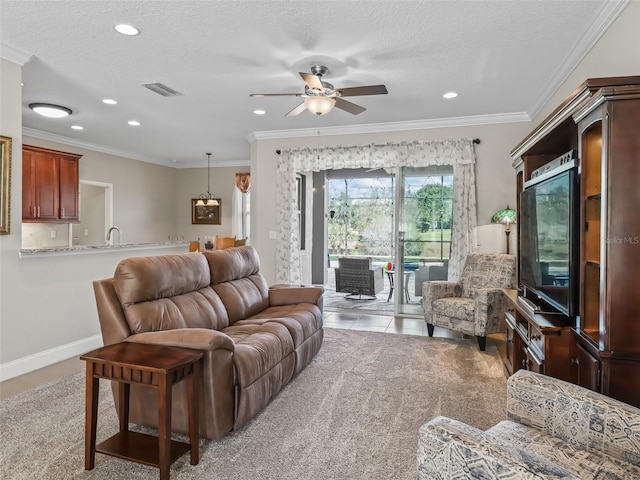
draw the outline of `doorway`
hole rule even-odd
[[[113,185],[109,183],[99,182],[81,179],[79,189],[79,223],[71,224],[71,237],[73,245],[90,246],[104,245],[106,242],[106,234],[108,230],[113,223]]]

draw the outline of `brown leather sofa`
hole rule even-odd
[[[129,258],[119,263],[112,278],[93,282],[104,345],[123,341],[158,344],[196,349],[204,352],[200,393],[200,435],[210,439],[220,439],[231,430],[240,428],[260,412],[285,385],[312,360],[322,346],[322,289],[317,287],[269,288],[263,276],[259,272],[259,259],[254,247],[246,246],[220,250],[161,256]],[[157,427],[157,401],[155,389],[131,386],[130,422]],[[188,433],[185,386],[183,382],[174,387],[172,411],[172,431]],[[118,385],[114,384],[114,399],[118,394]]]

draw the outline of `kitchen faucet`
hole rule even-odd
[[[110,227],[107,234],[106,239],[107,242],[110,241],[112,231],[116,230],[118,232],[119,238],[119,242],[121,239],[121,232],[120,228],[114,225],[115,226]]]

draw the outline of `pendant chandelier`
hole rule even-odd
[[[219,203],[213,196],[210,192],[210,159],[211,153],[206,153],[208,165],[207,170],[207,193],[199,195],[199,199],[196,203],[196,206],[218,206]]]

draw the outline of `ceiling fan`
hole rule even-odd
[[[328,71],[328,67],[321,65],[311,65],[311,73],[298,72],[305,83],[304,93],[249,94],[252,96],[258,97],[275,96],[293,96],[305,98],[303,102],[285,115],[288,116],[294,116],[299,114],[306,109],[317,115],[321,115],[329,112],[334,106],[347,112],[352,114],[357,115],[365,111],[365,108],[343,99],[342,97],[369,95],[380,95],[389,93],[384,85],[377,85],[341,88],[336,88],[331,84],[322,80],[322,78]]]

